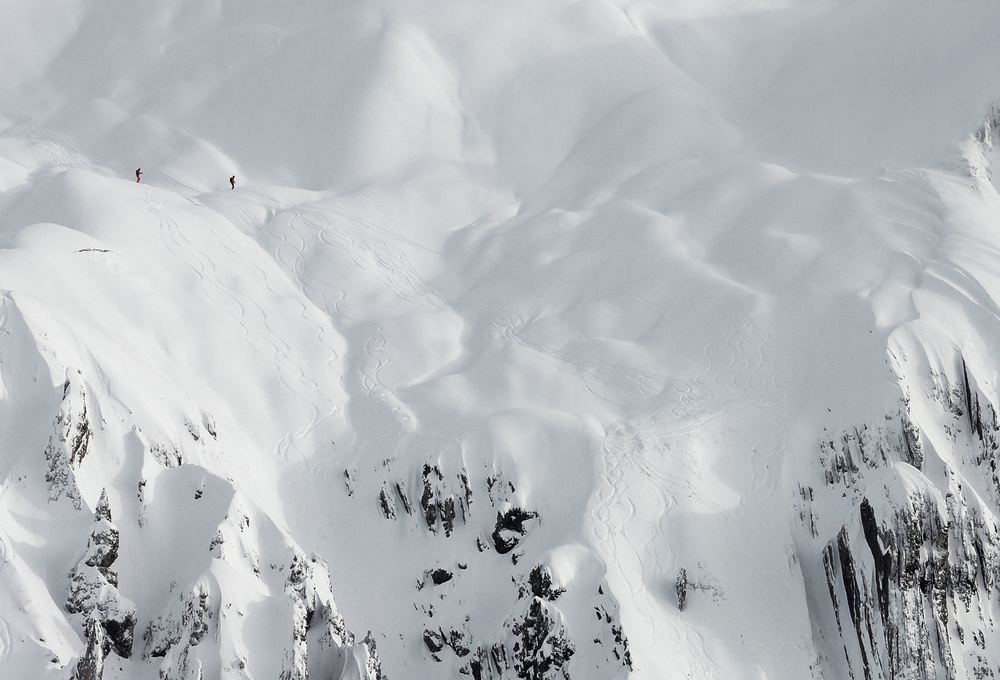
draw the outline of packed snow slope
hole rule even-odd
[[[472,678],[586,679],[989,678],[1000,676],[1000,196],[991,179],[1000,140],[1000,4],[986,1],[878,0],[302,0],[285,4],[255,0],[4,0],[0,45],[0,677],[93,680]]]

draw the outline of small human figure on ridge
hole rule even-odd
[[[233,176],[231,176],[230,181],[232,188],[233,189],[235,189],[235,175]]]
[[[136,173],[136,182],[138,183],[140,180],[141,173],[141,169],[137,169],[135,175]]]

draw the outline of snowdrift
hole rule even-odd
[[[0,561],[0,673],[3,677],[117,679],[638,678],[984,678],[1000,673],[1000,482],[997,477],[1000,344],[1000,199],[993,178],[999,140],[997,8],[988,3],[751,1],[339,2],[12,2],[0,27]]]

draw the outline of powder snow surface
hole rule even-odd
[[[282,553],[291,542],[328,560],[336,606],[359,638],[372,631],[389,678],[454,677],[461,660],[432,661],[420,633],[429,625],[464,626],[474,640],[497,640],[510,607],[510,559],[478,553],[495,515],[483,479],[500,472],[515,490],[505,502],[539,514],[520,549],[524,564],[545,562],[568,595],[563,615],[589,621],[594,612],[571,598],[573,585],[616,600],[637,678],[819,678],[831,641],[818,640],[810,612],[827,588],[804,577],[792,525],[797,484],[816,477],[817,440],[890,413],[903,396],[889,347],[920,354],[931,367],[959,346],[981,366],[997,366],[1000,287],[1000,197],[989,180],[989,153],[972,138],[1000,93],[1000,6],[992,2],[781,0],[478,0],[4,1],[0,33],[0,675],[6,678],[65,678],[85,646],[82,624],[65,613],[67,576],[84,554],[97,500],[106,488],[121,541],[119,591],[137,607],[136,652],[128,662],[108,657],[105,678],[156,678],[156,664],[142,658],[142,632],[176,600],[172,584],[205,586],[248,617],[232,656],[246,658],[251,678],[278,677],[268,621],[283,583],[273,564],[233,567],[208,546],[243,514],[255,529],[239,558]],[[425,461],[473,478],[472,521],[450,537],[431,535],[418,517],[390,522],[379,510],[378,493],[385,480],[416,480]],[[52,499],[44,456],[65,387],[84,390],[93,441],[75,473],[82,511],[65,496]],[[447,597],[414,585],[437,566],[456,572]],[[578,641],[572,677],[597,679],[597,652]],[[691,584],[681,612],[675,585],[682,568]],[[830,523],[846,511],[831,501]]]

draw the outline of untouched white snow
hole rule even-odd
[[[211,594],[216,654],[197,647],[205,678],[278,678],[290,639],[285,580],[294,549],[326,559],[337,608],[360,641],[371,630],[388,678],[456,677],[466,658],[432,659],[421,636],[427,627],[462,629],[478,644],[501,641],[520,604],[511,577],[544,563],[567,594],[559,602],[577,650],[566,667],[574,678],[839,678],[838,644],[811,615],[827,590],[800,554],[819,552],[851,511],[851,498],[828,498],[819,539],[795,528],[798,485],[821,484],[817,442],[895,412],[921,385],[900,379],[906,365],[947,372],[957,350],[995,385],[1000,349],[1000,197],[989,178],[991,152],[973,139],[1000,93],[1000,6],[990,2],[759,0],[304,1],[6,2],[0,38],[0,677],[66,678],[85,647],[83,619],[65,613],[68,574],[84,555],[100,493],[106,488],[121,542],[118,589],[138,610],[133,657],[108,657],[105,678],[157,678],[160,664],[142,637],[153,621],[180,617],[186,591]],[[418,500],[423,464],[440,465],[456,494],[462,469],[474,487],[469,519],[448,536],[429,533],[419,513],[388,520],[379,511],[379,490],[398,481]],[[88,454],[73,472],[82,507],[51,491],[45,453],[58,413],[85,405],[92,431]],[[485,551],[498,510],[515,505],[536,513],[517,560]],[[590,600],[600,591],[618,611],[635,670],[608,661]],[[415,587],[435,567],[455,572],[448,584]],[[682,569],[691,583],[681,612],[675,584]]]

